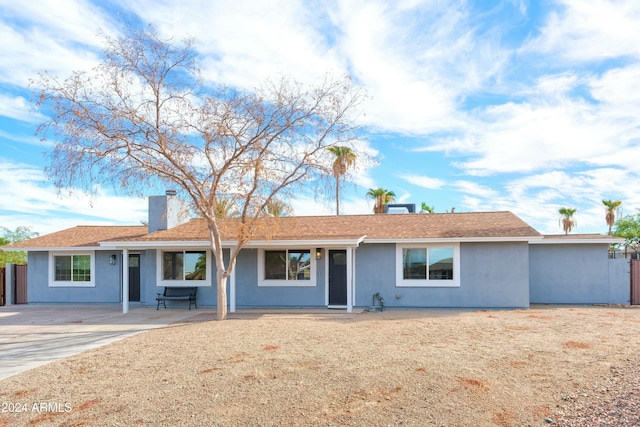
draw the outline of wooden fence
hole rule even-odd
[[[13,276],[15,281],[14,284],[15,285],[14,292],[14,298],[15,304],[27,304],[27,265],[14,265],[14,274]]]
[[[6,267],[0,268],[0,307],[5,305],[10,301],[7,301],[7,289],[12,290],[12,299],[15,304],[27,304],[27,265],[12,265],[11,278],[11,283],[7,283],[7,274]]]
[[[630,276],[631,288],[630,303],[633,305],[640,305],[640,260],[636,259],[632,259],[630,262]]]

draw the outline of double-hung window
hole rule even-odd
[[[415,245],[396,245],[396,259],[397,271],[396,278],[397,286],[454,287],[460,286],[459,244]]]
[[[95,287],[95,265],[93,252],[82,252],[80,253],[52,253],[50,256],[50,275],[49,286],[54,287]]]
[[[260,286],[315,286],[315,260],[310,249],[276,249],[272,250],[263,250],[259,252],[259,263],[261,275],[259,283]]]

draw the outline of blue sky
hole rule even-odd
[[[19,2],[0,0],[0,205],[0,225],[12,229],[23,224],[42,234],[82,224],[137,224],[146,219],[147,200],[101,188],[91,201],[78,192],[58,195],[43,173],[50,142],[41,142],[34,134],[37,124],[46,119],[30,102],[29,80],[43,70],[60,77],[95,66],[100,59],[101,43],[98,32],[117,36],[119,16],[133,16],[154,26],[162,37],[193,37],[207,79],[249,90],[269,78],[285,73],[307,83],[324,73],[349,74],[366,89],[369,98],[364,107],[362,147],[380,158],[377,166],[356,171],[344,189],[340,210],[346,214],[371,213],[373,203],[364,196],[369,188],[383,187],[395,192],[398,202],[433,205],[437,212],[511,210],[542,233],[561,233],[557,211],[561,206],[578,208],[576,233],[607,232],[601,199],[622,199],[624,214],[635,213],[640,203],[640,121],[640,3],[636,0],[516,1],[413,0],[385,1],[261,1],[215,0],[157,1],[90,1],[72,0]],[[296,215],[331,214],[335,204],[302,190],[292,202]]]

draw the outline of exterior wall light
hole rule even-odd
[[[316,259],[316,260],[320,260],[322,256],[322,248],[316,248],[316,253],[315,251]]]
[[[115,265],[116,263],[116,258],[117,258],[115,254],[112,254],[109,258],[109,264],[111,265]]]

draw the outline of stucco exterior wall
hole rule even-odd
[[[27,299],[29,303],[116,303],[121,301],[121,278],[118,252],[112,251],[95,251],[95,268],[92,272],[95,276],[95,287],[49,287],[49,252],[28,252],[28,272]],[[118,261],[116,265],[109,264],[109,257],[113,254],[118,255]]]
[[[372,295],[379,292],[388,308],[505,308],[528,307],[529,303],[578,304],[608,303],[628,304],[630,299],[629,274],[629,261],[625,259],[607,259],[607,244],[529,245],[525,242],[498,242],[494,243],[460,243],[460,287],[402,287],[396,285],[396,244],[362,244],[355,251],[355,282],[354,306],[368,308],[372,303]],[[121,274],[122,256],[121,251],[95,251],[95,287],[49,287],[49,252],[30,251],[28,257],[28,278],[27,297],[29,303],[121,303],[122,278]],[[235,272],[236,280],[236,308],[267,307],[324,307],[326,303],[326,262],[327,250],[323,250],[323,258],[315,264],[316,285],[307,287],[285,286],[258,286],[258,249],[243,249],[238,258]],[[156,250],[140,251],[141,303],[154,307],[156,294],[164,289],[157,285],[157,261]],[[198,306],[214,308],[217,304],[215,276],[215,262],[212,262],[210,286],[200,286],[198,292]],[[109,264],[109,257],[116,254],[116,265]],[[227,286],[228,304],[230,300],[230,282]],[[225,250],[225,263],[230,253]]]
[[[628,262],[624,260],[608,260],[608,244],[570,244],[542,245],[531,245],[530,252],[530,299],[532,303],[573,304],[618,303],[629,303],[629,286]]]
[[[164,286],[158,286],[157,277],[157,250],[146,250],[141,257],[141,299],[146,305],[153,306],[157,306],[156,295],[164,291]],[[197,303],[199,307],[213,307],[217,306],[216,284],[215,274],[216,274],[215,262],[212,258],[211,266],[212,265],[211,279],[208,286],[202,286],[202,282],[193,284],[198,287],[197,296]],[[171,301],[166,301],[167,307],[175,306],[176,307],[183,307],[189,304],[182,301],[175,302]],[[228,251],[225,251],[225,263],[228,259]],[[227,293],[229,288],[227,283]]]
[[[267,307],[322,307],[325,303],[325,264],[326,250],[322,259],[316,263],[316,286],[258,286],[258,249],[244,249],[238,257],[238,265],[236,271],[236,303],[238,308]]]
[[[630,268],[629,259],[608,259],[609,287],[609,295],[610,303],[617,304],[630,304]]]
[[[149,305],[155,305],[156,303],[155,299],[157,293],[162,292],[162,288],[156,287],[156,250],[146,250],[140,259],[141,279],[141,301]]]
[[[505,243],[464,243],[460,245],[460,287],[396,287],[395,244],[364,244],[356,251],[356,291],[355,306],[366,307],[371,306],[373,294],[378,292],[385,299],[385,307],[400,308],[430,307],[437,308],[475,308],[479,307],[502,308],[529,307],[528,244],[525,242]]]

